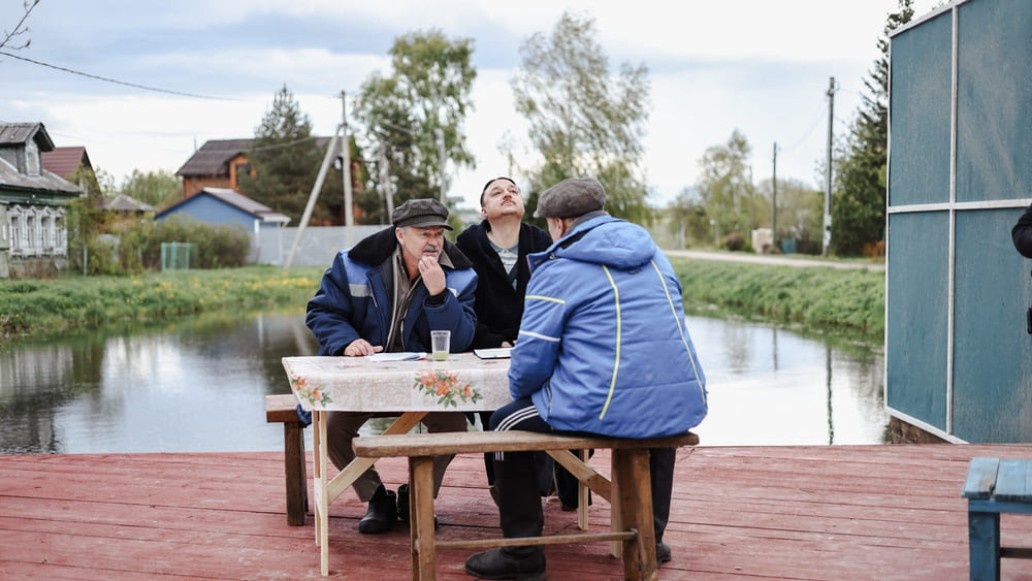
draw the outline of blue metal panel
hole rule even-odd
[[[1023,209],[999,209],[958,212],[956,220],[956,244],[954,332],[953,434],[969,442],[1015,443],[1032,441],[1032,400],[1028,389],[1032,384],[1032,336],[1026,332],[1026,311],[1032,299],[1032,262],[1016,253],[1011,240],[1010,231]]]
[[[251,234],[255,217],[212,196],[203,193],[194,196],[161,217],[158,221],[174,216],[189,218],[214,225],[242,226]]]
[[[945,431],[947,414],[948,259],[949,237],[949,214],[945,211],[909,214],[892,214],[889,218],[888,242],[886,346],[887,405],[892,408]]]
[[[976,201],[1021,198],[1032,194],[1032,57],[1032,3],[1027,0],[968,1],[958,7],[957,184],[957,201]]]
[[[949,201],[950,150],[951,69],[952,25],[948,12],[894,37],[891,42],[891,75],[890,124],[891,142],[889,166],[889,206],[895,206]]]

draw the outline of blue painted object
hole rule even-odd
[[[984,457],[976,457],[971,460],[962,495],[969,500],[969,535],[970,577],[971,581],[1000,580],[1000,558],[1032,558],[1032,548],[1025,548],[1001,546],[999,521],[1001,513],[1032,514],[1032,459],[1004,459]]]

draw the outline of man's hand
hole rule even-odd
[[[446,287],[446,278],[443,270],[435,257],[428,255],[423,255],[418,262],[418,268],[424,285],[431,296],[437,295],[444,291]]]
[[[344,350],[343,355],[348,356],[362,356],[371,355],[383,351],[383,346],[374,346],[364,339],[359,338],[349,344]]]

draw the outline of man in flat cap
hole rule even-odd
[[[476,326],[474,300],[477,278],[469,260],[444,237],[444,229],[450,230],[447,208],[435,199],[412,199],[399,206],[392,214],[392,226],[366,237],[351,249],[338,253],[322,280],[320,289],[307,305],[306,323],[320,343],[319,355],[356,357],[382,352],[431,352],[430,330],[447,330],[451,332],[450,351],[465,352],[472,342]],[[353,487],[360,499],[369,503],[367,512],[357,525],[360,533],[381,533],[391,530],[399,517],[407,521],[407,495],[386,490],[374,468],[370,468],[354,482]],[[329,412],[327,416],[327,440],[329,457],[339,470],[354,458],[352,443],[360,428],[373,414],[357,412]],[[436,412],[427,415],[423,421],[429,432],[466,431],[466,418],[462,412]],[[435,497],[452,456],[434,458]]]
[[[644,228],[612,217],[604,211],[605,191],[598,181],[589,178],[563,180],[541,194],[534,217],[545,217],[553,243],[546,251],[529,256],[532,270],[516,344],[511,353],[509,377],[513,402],[495,411],[490,420],[490,429],[585,433],[614,437],[643,439],[683,434],[700,423],[707,413],[706,380],[685,324],[679,279],[668,260]],[[539,537],[544,521],[540,497],[534,485],[533,454],[509,453],[495,455],[494,467],[502,532],[506,538]],[[472,555],[465,563],[467,573],[483,579],[545,579],[545,558],[542,546],[504,547]],[[669,514],[675,450],[654,449],[650,461],[657,562],[670,561],[672,552],[661,540]]]

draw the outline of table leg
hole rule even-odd
[[[326,412],[322,410],[313,410],[313,441],[317,456],[314,463],[316,475],[314,486],[316,499],[316,527],[317,543],[320,548],[320,560],[321,574],[326,577],[329,571],[328,562],[328,510],[327,477],[328,459],[326,447]]]
[[[969,525],[969,573],[971,581],[1000,581],[1000,517],[999,513],[969,511],[968,515]]]
[[[330,480],[328,476],[328,462],[326,422],[326,410],[312,410],[313,424],[313,485],[315,497],[315,518],[316,542],[320,549],[320,563],[322,576],[327,576],[329,571],[328,562],[328,505],[347,489],[366,470],[375,463],[375,459],[367,458],[356,458]],[[382,433],[387,434],[401,434],[406,433],[426,416],[427,412],[407,412],[402,414]]]

